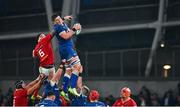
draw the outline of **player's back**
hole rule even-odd
[[[74,97],[72,100],[72,104],[71,102],[72,106],[84,106],[87,101],[87,96],[83,95],[78,96],[80,97]]]
[[[61,24],[55,24],[54,27],[55,31],[56,29],[56,34],[55,34],[58,40],[60,46],[63,47],[69,47],[67,46],[73,47],[74,45],[73,46],[73,42],[72,38],[66,39],[65,39],[60,36],[61,32],[65,32],[63,31],[68,32],[69,32],[70,29],[69,29],[65,23]]]
[[[54,101],[46,99],[43,100],[43,101],[37,104],[37,106],[42,107],[57,106],[59,106],[55,103],[54,102]]]
[[[14,92],[13,106],[28,106],[28,99],[27,90],[23,89],[16,89]]]
[[[85,106],[95,106],[98,107],[96,106],[100,107],[104,107],[106,105],[102,102],[99,101],[95,102],[86,102]]]

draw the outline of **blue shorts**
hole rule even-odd
[[[59,50],[61,59],[66,59],[67,61],[73,57],[77,56],[77,52],[72,48],[74,47],[69,47],[71,46],[67,47],[60,47]]]

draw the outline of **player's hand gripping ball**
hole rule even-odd
[[[81,33],[81,28],[82,30],[80,23],[77,23],[72,27],[76,29],[76,30],[75,34],[78,35]]]

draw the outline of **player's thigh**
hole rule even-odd
[[[77,56],[77,52],[72,48],[67,48],[67,58],[66,56],[67,60],[66,58],[67,61],[72,61],[74,58],[75,57]]]
[[[49,69],[49,74],[50,74],[54,75],[55,73],[55,67],[53,67]]]
[[[54,69],[50,68],[39,67],[39,73],[41,73],[47,76],[49,76],[50,72],[52,72],[52,73],[56,71],[50,71]]]

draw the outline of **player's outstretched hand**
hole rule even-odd
[[[73,28],[77,30],[81,30],[81,26],[80,23],[75,23],[77,24],[74,24]]]
[[[74,17],[70,16],[66,16],[65,15],[64,20],[70,20]]]

